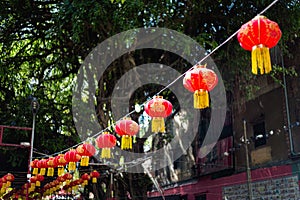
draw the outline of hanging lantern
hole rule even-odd
[[[6,181],[6,187],[10,187],[11,186],[11,182],[14,181],[14,175],[13,175],[10,173],[9,173],[5,175],[4,178]]]
[[[30,177],[30,179],[31,187],[35,188],[37,180],[37,177],[35,176],[34,176]]]
[[[6,187],[7,183],[6,185],[7,181],[3,176],[0,180],[1,180],[2,186],[0,190],[0,194],[1,194],[5,193],[6,189]]]
[[[26,183],[22,186],[23,192],[23,194],[26,194],[32,192],[30,191],[31,185],[31,183]]]
[[[277,23],[270,20],[266,17],[261,15],[258,15],[250,21],[243,25],[240,29],[237,35],[238,40],[242,48],[246,50],[251,51],[252,63],[252,73],[257,74],[259,69],[260,74],[268,73],[272,70],[269,49],[277,45],[280,39],[282,34],[280,29]]]
[[[56,166],[56,162],[54,157],[51,157],[47,159],[47,162],[46,160],[48,170],[47,171],[47,176],[53,176],[54,174],[54,169]]]
[[[165,127],[164,118],[168,117],[172,112],[172,104],[168,101],[162,98],[164,97],[160,96],[155,96],[152,100],[148,101],[145,106],[145,111],[151,118],[152,116],[152,132],[165,132]]]
[[[67,162],[64,157],[64,154],[60,154],[55,157],[55,162],[58,168],[58,176],[59,176],[63,175],[64,171],[64,167],[67,163]]]
[[[31,161],[30,165],[33,170],[32,173],[34,175],[38,174],[38,169],[37,164],[39,160],[37,159],[33,159],[35,160]]]
[[[44,159],[42,159],[37,162],[37,166],[40,170],[40,174],[43,175],[45,175],[47,166],[47,160],[43,158]]]
[[[40,174],[37,174],[36,177],[37,178],[36,185],[38,188],[40,186],[42,181],[44,181],[44,176]]]
[[[62,175],[63,176],[58,176],[57,179],[60,183],[61,184],[66,181],[66,177]]]
[[[101,158],[111,158],[111,151],[110,149],[114,147],[116,144],[116,137],[108,132],[103,132],[102,134],[97,137],[95,141],[96,141],[97,146],[102,149],[101,154]]]
[[[79,145],[76,149],[77,153],[81,156],[81,159],[80,166],[88,166],[89,162],[89,157],[93,156],[96,152],[96,150],[94,146],[92,144],[88,143],[86,143]]]
[[[97,179],[100,175],[101,174],[97,171],[95,170],[91,172],[90,173],[90,177],[92,177],[92,183],[97,183]]]
[[[206,65],[200,65],[196,64],[191,70],[187,71],[183,80],[183,84],[186,89],[194,93],[194,108],[199,109],[201,109],[209,107],[209,94],[208,92],[212,90],[217,84],[218,80],[217,76],[214,71],[206,68]]]
[[[79,161],[81,157],[77,152],[75,149],[72,149],[70,150],[64,154],[64,157],[68,164],[68,170],[70,171],[74,171],[76,168],[76,162],[78,162]]]
[[[121,149],[132,149],[132,136],[136,135],[138,133],[139,129],[139,125],[134,121],[129,118],[124,118],[126,119],[121,120],[116,123],[116,127],[115,129],[116,133],[120,135],[121,137]]]
[[[37,178],[36,176],[32,176],[30,179],[30,189],[28,190],[33,191],[34,191],[36,186]]]
[[[69,185],[71,180],[73,177],[73,175],[69,173],[67,173],[62,176],[64,177],[66,181],[66,185]]]
[[[90,180],[90,175],[88,173],[84,173],[81,177],[81,178],[83,181],[82,186],[86,186],[88,184],[88,180]]]

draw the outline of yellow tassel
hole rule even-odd
[[[157,132],[161,132],[164,133],[165,131],[165,127],[164,118],[160,117],[153,117],[152,122],[152,124],[151,129],[152,127],[152,132],[157,133]]]
[[[7,181],[7,183],[6,187],[10,187],[11,186],[11,182],[9,181]]]
[[[97,178],[93,177],[92,179],[92,183],[97,183]]]
[[[40,181],[36,181],[35,186],[40,187]]]
[[[33,171],[33,175],[37,175],[38,173],[38,168],[34,168]]]
[[[40,175],[45,175],[46,169],[45,168],[41,168],[40,173]]]
[[[47,176],[53,176],[54,174],[54,168],[48,168],[47,172]]]
[[[111,158],[111,155],[110,148],[103,148],[101,152],[101,158]]]
[[[209,107],[209,96],[208,91],[204,90],[198,90],[194,92],[194,108],[199,109],[201,109]]]
[[[272,70],[271,61],[269,50],[269,48],[261,45],[253,47],[251,54],[252,64],[252,73],[254,74],[258,74],[258,68],[260,72],[260,74],[268,73]]]
[[[83,184],[81,185],[85,186],[88,185],[88,180],[84,180]]]
[[[124,135],[126,136],[122,136],[121,141],[121,149],[132,149],[132,137],[128,135]]]
[[[35,184],[32,183],[30,187],[30,190],[33,191],[35,190]]]
[[[88,166],[89,164],[89,157],[87,155],[85,158],[85,166]]]
[[[69,172],[70,171],[74,171],[76,169],[76,165],[75,162],[69,162],[68,167]]]
[[[64,171],[64,168],[62,167],[58,167],[58,176],[59,176],[63,175]]]

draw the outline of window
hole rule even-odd
[[[195,200],[206,200],[207,198],[206,199],[206,194],[203,194],[195,196]]]
[[[263,122],[262,122],[255,124],[253,127],[253,131],[255,144],[255,148],[266,144],[266,138],[265,123]]]

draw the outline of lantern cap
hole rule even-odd
[[[191,70],[197,68],[206,68],[207,67],[207,63],[206,63],[203,65],[199,63],[198,63],[194,65]]]
[[[253,18],[253,20],[262,19],[267,19],[267,17],[263,15],[259,15],[261,14],[258,15]]]

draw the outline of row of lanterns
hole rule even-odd
[[[18,197],[25,196],[28,194],[29,196],[35,193],[38,193],[43,196],[51,195],[56,193],[62,190],[62,189],[67,192],[70,193],[75,190],[77,190],[79,186],[84,187],[87,185],[89,180],[92,180],[92,183],[97,183],[97,179],[100,177],[100,173],[98,171],[94,170],[89,174],[87,173],[82,174],[80,178],[75,180],[71,180],[73,179],[73,175],[70,173],[66,173],[60,176],[59,176],[54,180],[46,184],[41,188],[37,190],[37,188],[41,186],[40,182],[44,180],[44,176],[39,174],[30,178],[30,182],[24,184],[21,189],[17,191],[14,193],[14,197]]]
[[[7,174],[0,178],[0,195],[4,194],[5,193],[7,189],[11,187],[11,182],[13,182],[15,178],[13,174],[9,173],[7,173]]]
[[[243,49],[251,51],[252,69],[252,74],[259,74],[269,73],[271,70],[271,63],[269,49],[277,45],[281,37],[282,33],[277,23],[270,20],[267,17],[259,15],[240,27],[242,28],[238,31],[237,38],[240,44]],[[199,109],[203,109],[209,107],[209,92],[214,89],[218,82],[218,78],[215,72],[211,69],[207,69],[205,65],[196,64],[191,70],[187,71],[183,80],[183,85],[186,89],[194,94],[194,108]],[[144,106],[145,111],[152,119],[151,128],[153,132],[165,132],[164,118],[168,117],[172,112],[172,104],[161,96],[156,96]],[[67,163],[69,163],[69,170],[75,170],[75,163],[81,159],[81,166],[87,166],[89,161],[89,157],[94,155],[96,151],[94,147],[90,144],[86,143],[78,146],[76,150],[71,150],[64,155],[65,162],[61,162],[61,168]],[[129,118],[126,118],[117,122],[115,130],[117,134],[121,136],[121,149],[132,149],[132,137],[138,133],[139,129],[139,125]],[[110,149],[116,145],[116,137],[108,132],[105,132],[96,138],[96,143],[98,147],[102,149],[101,157],[106,158],[110,158]],[[44,161],[44,163],[39,164],[41,169],[48,167],[48,172],[50,176],[54,174],[52,168],[59,163],[56,159],[48,160],[49,161]]]
[[[242,26],[238,32],[237,37],[241,47],[252,52],[252,72],[256,75],[259,71],[261,74],[271,72],[271,66],[269,49],[275,46],[281,38],[281,32],[277,23],[270,20],[264,16],[259,15]],[[214,89],[218,82],[218,78],[215,72],[204,65],[196,64],[191,70],[187,71],[183,80],[183,85],[186,89],[194,94],[194,108],[199,109],[203,109],[209,107],[209,92]],[[76,166],[76,162],[81,161],[80,166],[88,166],[89,161],[89,157],[93,156],[96,152],[95,147],[89,143],[80,144],[76,149],[72,149],[65,154],[61,154],[53,158],[38,160],[33,161],[32,166],[34,169],[32,174],[37,174],[37,170],[40,169],[40,174],[44,176],[46,167],[48,169],[47,176],[53,176],[54,172],[53,168],[58,167],[58,175],[61,175],[64,167],[68,163],[68,170],[75,170]],[[161,96],[156,96],[145,104],[144,108],[146,113],[152,118],[151,127],[152,132],[165,132],[165,128],[164,119],[172,113],[172,104]],[[139,129],[139,125],[134,121],[129,118],[124,118],[116,123],[115,131],[121,138],[121,149],[132,149],[132,137],[138,133]],[[104,132],[95,139],[95,142],[98,148],[102,149],[101,154],[101,158],[111,158],[110,149],[116,146],[116,137],[108,132]]]
[[[264,16],[259,15],[254,18],[242,26],[238,32],[237,37],[241,47],[252,52],[252,71],[255,75],[259,72],[262,74],[271,72],[271,64],[269,50],[277,44],[280,39],[282,34],[277,23],[270,20]],[[214,89],[218,82],[218,78],[215,72],[204,65],[196,64],[191,70],[187,71],[183,80],[183,85],[186,89],[194,94],[194,108],[199,109],[203,109],[209,107],[209,92]],[[53,167],[57,166],[61,168],[68,163],[69,170],[75,170],[75,163],[81,160],[80,165],[83,166],[87,166],[89,162],[89,158],[95,154],[96,150],[94,146],[88,143],[77,146],[76,150],[71,150],[58,158],[50,158],[45,161],[39,161],[36,167],[41,168],[41,173],[43,169],[48,167],[48,175],[53,175]],[[165,132],[164,118],[168,117],[172,112],[172,104],[161,96],[156,96],[145,104],[144,108],[146,113],[152,118],[151,127],[152,132]],[[121,138],[121,149],[132,149],[132,137],[138,133],[139,129],[139,125],[134,121],[129,118],[124,118],[116,123],[115,131]],[[103,158],[110,158],[110,149],[116,145],[117,138],[108,132],[105,132],[97,137],[95,141],[98,148],[102,149],[101,156]]]
[[[96,181],[100,174],[97,172],[91,172],[91,175],[83,174],[80,179],[70,182],[72,175],[68,173],[64,174],[64,167],[68,164],[68,170],[73,172],[76,168],[76,163],[80,161],[80,166],[88,166],[90,157],[95,155],[97,149],[91,144],[87,142],[80,145],[75,149],[70,150],[64,154],[60,154],[55,157],[51,157],[47,159],[35,160],[31,162],[32,172],[35,176],[31,177],[30,182],[25,184],[23,188],[33,191],[35,187],[40,185],[40,181],[44,180],[44,176],[47,169],[47,176],[54,176],[54,168],[58,168],[57,173],[57,179],[50,183],[45,185],[43,191],[47,194],[52,193],[62,186],[62,183],[67,182],[63,187],[65,190],[69,190],[81,184],[82,186],[86,185],[88,180],[92,177],[93,183]],[[264,16],[259,15],[242,26],[238,32],[237,37],[241,47],[246,50],[251,51],[252,71],[253,74],[262,74],[271,72],[271,65],[269,49],[276,46],[281,37],[281,32],[277,23],[270,20]],[[183,80],[183,85],[186,89],[194,94],[194,108],[199,109],[203,109],[209,107],[209,92],[214,89],[218,82],[218,78],[215,72],[204,65],[197,64],[187,72]],[[172,104],[161,96],[156,96],[145,104],[144,108],[146,113],[152,118],[151,123],[151,128],[152,132],[165,132],[165,126],[164,119],[172,113]],[[121,150],[132,149],[132,137],[138,133],[139,129],[139,125],[134,121],[129,118],[124,118],[116,123],[115,131],[121,138]],[[108,132],[104,132],[95,139],[95,144],[101,151],[101,158],[110,158],[111,154],[110,149],[116,146],[117,138]],[[14,175],[8,174],[0,179],[0,194],[5,192],[6,188],[10,186],[10,182],[14,180]]]

